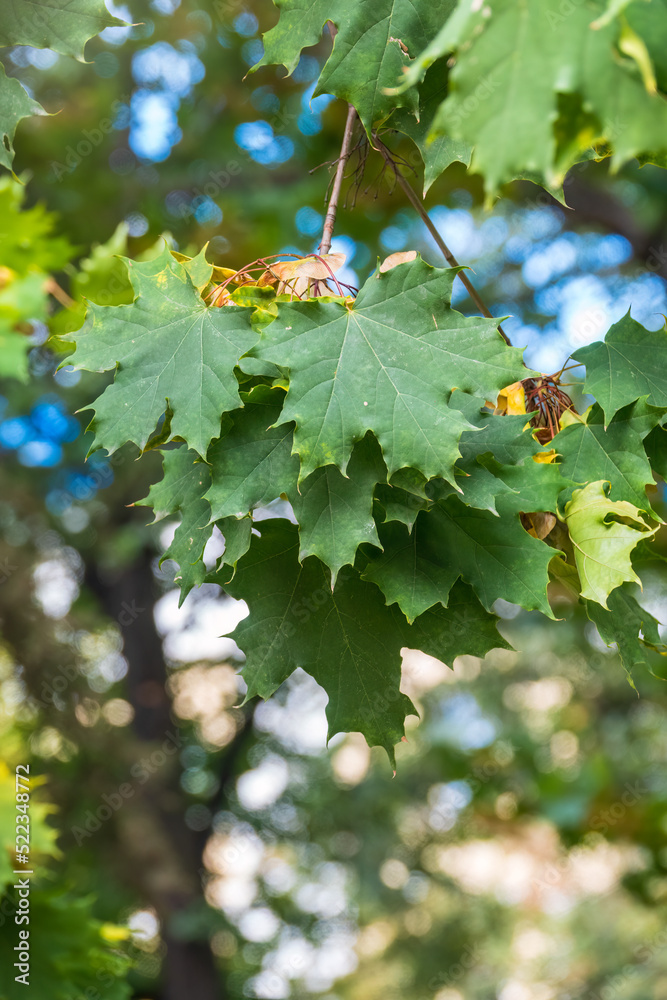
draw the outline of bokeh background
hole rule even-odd
[[[118,946],[117,965],[87,993],[69,990],[70,1000],[171,1000],[233,998],[359,1000],[666,1000],[667,990],[667,690],[660,656],[630,686],[616,654],[576,609],[563,604],[556,624],[504,604],[502,630],[519,651],[458,659],[451,669],[424,655],[406,652],[404,688],[422,712],[399,749],[395,779],[384,754],[353,734],[326,742],[325,694],[298,671],[268,703],[243,705],[242,656],[226,634],[246,610],[212,585],[191,594],[179,610],[173,563],[158,560],[176,525],[150,520],[138,501],[160,469],[155,454],[87,455],[86,407],[105,379],[57,369],[63,349],[49,336],[80,324],[84,295],[102,303],[127,302],[131,294],[119,255],[152,255],[163,239],[187,254],[208,243],[210,261],[235,268],[270,253],[311,253],[319,243],[331,173],[342,135],[346,107],[312,90],[331,40],[304,54],[293,76],[269,68],[248,74],[277,15],[269,0],[152,0],[108,6],[132,27],[108,29],[86,46],[87,64],[25,46],[3,51],[3,61],[50,113],[19,126],[15,169],[22,182],[0,179],[4,242],[0,264],[52,276],[61,290],[30,321],[30,381],[5,380],[0,392],[0,785],[21,760],[43,779],[34,816],[48,866],[35,905],[44,922],[42,968],[52,971],[34,987],[36,1000],[50,1000],[67,961],[95,963],[92,945],[77,958],[52,939],[55,923],[86,937],[94,920]],[[626,311],[654,330],[667,313],[667,172],[631,163],[617,176],[591,160],[565,178],[565,206],[528,182],[514,183],[490,212],[484,208],[481,182],[457,163],[429,190],[428,215],[475,282],[530,366],[558,372],[575,348],[600,338]],[[440,265],[441,255],[380,159],[357,135],[332,249],[348,256],[341,278],[358,287],[387,253],[413,248]],[[389,131],[383,136],[419,189],[419,156],[404,136]],[[664,622],[667,608],[656,573],[640,598]],[[0,952],[7,963],[15,929],[0,918]],[[475,311],[460,283],[453,301],[464,313]],[[220,551],[219,535],[206,551],[212,565]]]

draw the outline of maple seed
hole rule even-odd
[[[356,289],[338,280],[334,274],[345,264],[346,256],[340,252],[322,255],[315,254],[303,257],[295,254],[283,255],[276,254],[254,261],[237,271],[224,268],[215,268],[214,277],[222,276],[223,280],[215,285],[205,297],[210,299],[210,305],[219,307],[236,304],[229,289],[230,285],[255,285],[259,288],[275,287],[276,295],[288,294],[292,298],[302,299],[334,294],[344,297],[356,294]],[[287,256],[295,259],[270,261],[272,257]],[[328,282],[333,282],[333,289]]]

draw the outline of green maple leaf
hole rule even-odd
[[[291,74],[296,67],[302,50],[319,42],[324,26],[328,20],[338,28],[331,54],[320,75],[314,94],[330,93],[354,105],[367,131],[387,117],[396,106],[405,105],[417,113],[417,95],[412,91],[399,98],[388,96],[385,91],[394,86],[409,62],[428,42],[454,7],[454,0],[442,0],[437,4],[416,4],[410,0],[377,0],[372,4],[346,0],[313,0],[305,6],[300,0],[275,0],[281,13],[278,24],[264,35],[264,54],[254,70],[263,65],[284,65]]]
[[[483,174],[490,194],[496,193],[500,185],[518,176],[531,176],[550,187],[561,181],[567,170],[594,144],[611,144],[615,168],[638,154],[662,155],[667,147],[667,106],[662,96],[646,89],[646,65],[628,44],[627,33],[616,16],[605,24],[591,25],[604,10],[603,0],[591,0],[563,13],[560,0],[496,0],[489,17],[484,6],[461,0],[456,11],[404,79],[404,88],[412,85],[437,58],[455,53],[453,67],[449,72],[448,93],[435,120],[434,130],[474,146],[470,170]],[[583,119],[571,107],[584,109]]]
[[[370,434],[356,444],[347,468],[347,475],[343,476],[336,466],[330,465],[316,470],[288,494],[300,529],[300,561],[314,554],[331,569],[331,579],[334,586],[339,570],[345,565],[353,565],[357,548],[364,542],[380,546],[373,514],[373,498],[375,485],[387,477],[380,449],[374,437]]]
[[[204,549],[213,531],[210,515],[210,505],[203,497],[210,485],[210,470],[194,451],[181,446],[163,453],[163,480],[151,486],[148,496],[138,505],[153,507],[155,523],[168,515],[181,514],[181,523],[176,529],[172,542],[160,560],[173,559],[180,568],[174,580],[180,583],[181,592],[179,606],[191,590],[203,583],[207,573],[203,558]]]
[[[560,466],[553,463],[533,461],[546,451],[533,436],[528,415],[498,415],[484,408],[483,400],[458,393],[453,393],[451,405],[461,409],[465,417],[479,430],[464,432],[459,443],[461,458],[457,463],[457,469],[462,473],[456,482],[462,498],[468,505],[497,513],[497,501],[502,497],[505,502],[505,510],[514,512],[555,511],[557,497],[562,490],[571,484]]]
[[[565,471],[562,465],[554,463],[539,463],[528,461],[521,465],[504,466],[489,455],[477,459],[485,472],[491,473],[496,484],[495,499],[502,498],[503,510],[515,513],[524,512],[557,511],[558,497],[563,490],[574,485],[565,475]],[[466,481],[462,480],[463,494],[462,499],[470,504],[466,488]]]
[[[292,454],[293,429],[291,425],[271,426],[279,419],[284,397],[284,389],[257,386],[248,393],[241,393],[244,408],[232,414],[229,420],[229,429],[211,446],[208,455],[212,476],[211,487],[207,494],[213,520],[231,516],[241,516],[278,498],[281,494],[296,491],[299,468],[298,458]]]
[[[295,421],[294,449],[301,458],[301,477],[307,476],[319,466],[335,464],[344,474],[354,443],[371,430],[379,440],[390,475],[402,467],[415,467],[428,478],[439,475],[452,481],[459,437],[469,425],[460,411],[447,405],[454,388],[491,396],[526,372],[520,361],[521,352],[507,347],[499,336],[495,320],[463,317],[448,305],[456,269],[435,269],[418,259],[382,274],[377,272],[366,282],[352,306],[315,300],[280,304],[278,318],[268,326],[253,354],[290,369],[289,390],[280,422]]]
[[[654,482],[650,466],[642,445],[642,435],[633,428],[633,406],[619,412],[605,429],[602,409],[595,404],[585,415],[585,419],[571,423],[558,433],[551,443],[560,457],[563,474],[576,483],[583,484],[606,479],[611,483],[610,497],[614,500],[625,500],[642,509],[647,509],[646,486]]]
[[[625,501],[612,501],[608,498],[605,481],[598,481],[574,492],[571,501],[565,505],[564,517],[574,548],[575,560],[582,586],[581,593],[582,599],[595,601],[608,610],[607,596],[624,582],[641,583],[631,564],[630,555],[639,542],[649,540],[659,528],[650,529],[642,518],[639,508]]]
[[[14,78],[7,78],[4,68],[0,63],[0,106],[3,110],[0,114],[0,165],[11,170],[14,157],[13,139],[18,123],[23,119],[32,115],[45,114],[44,109],[30,97],[19,81]]]
[[[464,462],[457,463],[457,468],[462,473],[457,479],[457,485],[462,499],[468,506],[490,511],[497,515],[497,500],[502,496],[510,496],[513,490],[484,465],[480,458],[474,458]],[[436,485],[432,482],[430,489],[437,490],[439,498],[455,493],[451,487],[447,488],[441,483]]]
[[[578,350],[572,355],[573,359],[586,366],[585,391],[596,397],[608,423],[617,411],[641,397],[647,397],[649,403],[658,407],[667,407],[667,326],[655,331],[649,331],[631,317],[629,313],[611,327],[603,342],[594,343]]]
[[[644,441],[644,445],[651,467],[658,475],[667,481],[667,430],[663,427],[656,427],[646,437]]]
[[[426,482],[415,470],[400,470],[393,476],[391,484],[384,484],[380,483],[376,486],[375,493],[376,500],[382,511],[382,520],[389,522],[396,521],[401,523],[411,530],[420,511],[430,507],[431,502],[424,490]],[[396,483],[407,482],[403,473],[415,473],[418,485],[411,485],[409,489]]]
[[[461,162],[469,166],[472,150],[471,146],[446,134],[431,135],[434,117],[447,92],[446,66],[436,65],[428,70],[419,88],[419,118],[407,109],[396,110],[387,123],[387,127],[394,128],[408,136],[418,148],[424,164],[424,179],[423,194],[424,197],[436,179],[454,162]]]
[[[451,611],[440,608],[409,626],[397,608],[387,608],[380,591],[350,568],[341,573],[332,593],[328,569],[314,556],[299,564],[297,527],[278,518],[259,523],[261,538],[253,537],[249,553],[239,561],[235,578],[226,588],[231,595],[247,600],[251,613],[231,634],[248,657],[243,673],[248,685],[248,698],[259,695],[267,699],[298,666],[316,678],[328,695],[328,738],[341,731],[362,731],[370,746],[382,745],[394,762],[393,745],[403,737],[405,716],[416,712],[410,700],[400,692],[401,647],[425,647],[430,654],[450,662],[464,651],[482,655],[491,647],[505,644],[492,627],[494,619],[484,613],[467,588],[457,592]]]
[[[398,604],[408,621],[412,622],[435,604],[447,605],[451,589],[459,574],[458,566],[442,560],[429,544],[428,532],[420,530],[423,524],[419,524],[410,532],[405,525],[392,521],[380,526],[379,532],[383,552],[370,558],[363,572],[363,579],[373,582],[382,590],[388,604]]]
[[[223,535],[225,546],[224,551],[219,560],[217,568],[219,574],[224,566],[231,570],[231,575],[228,571],[223,576],[231,579],[235,572],[238,561],[249,549],[251,543],[253,522],[251,517],[244,517],[240,518],[228,517],[216,522],[217,526]],[[222,575],[214,582],[220,582]]]
[[[251,612],[231,634],[248,658],[243,673],[248,686],[248,696],[269,697],[297,667],[301,667],[319,682],[330,698],[327,706],[328,738],[342,731],[362,731],[370,746],[383,745],[393,760],[393,745],[403,737],[405,716],[416,712],[408,697],[400,693],[401,664],[400,649],[405,643],[399,619],[385,606],[381,593],[371,584],[361,582],[351,569],[340,575],[335,590],[331,590],[330,571],[314,556],[298,562],[299,545],[297,527],[285,521],[274,519],[260,523],[261,538],[254,537],[248,554],[239,561],[234,579],[226,588],[232,596],[245,599]]]
[[[411,536],[395,530],[391,533],[398,547],[391,546],[389,534],[380,533],[385,553],[371,561],[379,565],[379,571],[367,568],[365,574],[374,578],[390,600],[398,602],[408,616],[416,612],[432,597],[445,605],[448,599],[448,588],[459,576],[474,589],[484,607],[490,610],[498,597],[530,610],[536,609],[553,618],[547,597],[548,566],[556,551],[525,531],[518,517],[506,505],[506,497],[498,498],[499,516],[485,510],[469,507],[456,496],[446,496],[418,516]]]
[[[378,444],[371,434],[356,445],[345,476],[334,465],[319,468],[298,485],[299,459],[292,452],[293,424],[275,424],[279,418],[284,397],[283,389],[257,386],[247,394],[241,393],[245,406],[230,417],[228,430],[209,449],[208,458],[212,472],[211,486],[206,496],[211,506],[211,519],[242,515],[286,495],[291,503],[300,527],[300,559],[315,554],[331,568],[333,583],[342,565],[353,564],[356,550],[364,541],[379,545],[372,514],[374,486],[387,477]]]
[[[153,507],[155,523],[170,515],[181,514],[181,522],[176,529],[172,542],[160,560],[172,559],[180,567],[175,579],[180,585],[179,607],[193,588],[201,585],[209,576],[203,557],[205,547],[213,532],[214,525],[209,502],[204,496],[211,485],[211,469],[199,457],[196,452],[182,446],[163,452],[163,479],[150,487],[148,496],[137,505]],[[249,548],[252,526],[250,517],[226,517],[214,522],[224,537],[225,547],[218,564],[218,571],[228,566],[232,571],[222,576],[233,575],[236,564]]]
[[[27,45],[39,48],[49,48],[62,54],[76,57],[82,61],[86,41],[107,27],[126,24],[109,13],[103,0],[41,0],[4,0],[2,20],[0,24],[0,46]]]
[[[616,642],[622,663],[634,687],[631,677],[632,672],[636,667],[647,664],[647,648],[652,648],[664,653],[666,647],[660,637],[657,620],[647,611],[641,607],[627,586],[623,585],[613,590],[607,597],[608,611],[593,600],[585,602],[586,612],[589,618],[597,627],[601,637],[609,645]]]
[[[456,464],[463,469],[468,463],[487,453],[491,454],[503,466],[519,464],[544,450],[532,435],[528,415],[498,415],[484,408],[486,404],[483,399],[457,391],[452,394],[450,405],[460,410],[473,428],[463,433],[459,443],[462,461]],[[527,374],[524,368],[522,378]]]
[[[220,415],[242,405],[233,371],[239,359],[258,339],[250,324],[251,310],[241,307],[208,308],[188,272],[193,268],[176,261],[166,246],[155,259],[146,263],[128,262],[136,298],[133,304],[109,307],[92,304],[85,326],[76,336],[76,350],[67,362],[76,370],[107,371],[116,367],[116,378],[91,407],[96,413],[90,426],[95,432],[95,448],[106,448],[110,453],[129,440],[143,449],[167,407],[171,413],[171,437],[180,438],[204,457],[211,440],[220,434]]]
[[[417,648],[451,666],[458,655],[469,655],[483,657],[493,648],[512,648],[497,630],[498,618],[485,610],[470,587],[460,580],[455,583],[450,592],[446,608],[439,604],[430,608],[422,614],[409,626],[408,643],[411,648]]]

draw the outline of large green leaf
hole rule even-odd
[[[208,455],[212,476],[211,487],[207,495],[211,508],[212,519],[243,515],[278,498],[282,493],[291,494],[296,491],[299,469],[299,459],[292,455],[292,425],[272,426],[279,418],[284,397],[284,390],[260,385],[241,397],[245,404],[242,410],[234,412],[229,421],[229,429],[211,446]]]
[[[220,434],[220,415],[242,405],[233,371],[239,359],[258,339],[250,324],[251,309],[234,306],[207,308],[185,265],[175,260],[166,246],[155,259],[144,263],[128,262],[136,298],[131,305],[107,307],[91,304],[88,321],[76,337],[76,350],[68,361],[76,369],[104,372],[116,367],[116,378],[91,407],[96,413],[90,427],[95,430],[95,446],[112,452],[129,440],[143,449],[167,407],[171,413],[171,438],[181,438],[203,457],[211,440]]]
[[[495,500],[502,500],[503,510],[515,513],[527,513],[543,511],[556,511],[558,496],[565,489],[573,484],[566,476],[562,465],[551,463],[538,463],[530,460],[521,465],[502,465],[491,456],[487,455],[479,458],[478,462],[484,471],[492,475],[495,483]],[[468,494],[467,480],[461,480],[464,501],[471,503]],[[477,472],[471,472],[471,480],[473,484],[477,476]]]
[[[439,475],[452,480],[460,435],[469,425],[460,411],[447,406],[453,388],[488,396],[527,373],[520,362],[521,352],[504,345],[493,320],[463,317],[448,306],[456,269],[435,269],[418,259],[383,273],[376,273],[366,282],[352,306],[315,300],[280,304],[278,318],[268,326],[254,354],[290,369],[290,385],[281,420],[296,422],[294,448],[300,457],[302,478],[318,467],[335,463],[344,473],[354,444],[371,429],[378,439],[390,474],[403,467],[415,467],[428,478]]]
[[[435,121],[434,130],[474,146],[470,170],[483,174],[490,193],[516,176],[532,176],[549,187],[560,182],[569,168],[595,143],[611,145],[615,167],[640,154],[663,155],[667,149],[667,104],[661,95],[647,90],[641,63],[635,60],[618,17],[591,27],[604,9],[603,0],[592,0],[563,9],[562,0],[495,0],[491,5],[460,0],[456,11],[404,80],[408,88],[436,58],[454,54],[446,98]]]
[[[221,574],[215,582],[225,581],[231,579],[235,572],[238,561],[249,549],[251,543],[253,522],[251,517],[234,518],[229,517],[216,522],[223,536],[225,545],[223,554],[220,558],[217,569],[218,573],[226,567],[225,572]]]
[[[419,88],[419,118],[415,117],[414,113],[407,109],[398,109],[388,121],[387,125],[409,136],[419,149],[424,165],[424,197],[437,178],[454,162],[461,162],[468,166],[470,162],[472,147],[465,142],[454,139],[447,134],[430,135],[435,115],[447,92],[446,67],[442,65],[435,65],[429,69]]]
[[[607,598],[610,593],[626,581],[641,583],[630,562],[631,553],[639,543],[652,537],[659,528],[649,528],[636,506],[624,501],[612,501],[608,498],[605,481],[592,482],[584,488],[573,493],[572,500],[565,506],[564,516],[574,548],[575,561],[581,582],[581,594],[584,599],[595,601],[608,610]]]
[[[205,580],[206,570],[203,560],[203,551],[213,531],[210,514],[210,505],[203,497],[210,485],[211,480],[209,467],[192,451],[182,446],[163,452],[163,480],[151,486],[148,496],[139,504],[153,508],[156,522],[168,515],[181,514],[181,522],[177,528],[172,542],[161,559],[173,559],[180,568],[175,578],[181,588],[180,604],[193,587],[199,586]]]
[[[475,596],[471,588],[461,581],[457,581],[451,589],[446,609],[438,604],[420,615],[409,628],[408,643],[411,648],[416,648],[452,666],[457,655],[463,654],[484,657],[492,648],[512,648],[497,630],[497,618],[486,611]]]
[[[413,470],[399,470],[392,479],[391,484],[378,484],[374,493],[381,512],[382,519],[388,522],[397,521],[405,525],[411,530],[420,511],[429,507],[431,502],[424,490],[425,480],[419,486],[410,488],[396,483],[406,483],[402,473],[416,472]]]
[[[356,444],[345,477],[333,464],[317,469],[298,484],[299,458],[291,453],[293,434],[292,423],[273,426],[279,418],[284,395],[284,390],[260,385],[241,397],[246,405],[229,418],[229,429],[209,449],[208,457],[212,473],[211,487],[206,496],[211,506],[211,519],[238,517],[285,495],[291,503],[300,526],[300,559],[316,554],[331,569],[333,583],[341,566],[353,563],[357,547],[364,542],[379,544],[372,514],[374,485],[387,479],[379,445],[371,434]]]
[[[441,0],[437,3],[416,3],[411,0],[376,0],[372,3],[355,0],[313,0],[305,4],[300,0],[275,0],[281,14],[278,24],[264,35],[264,54],[257,66],[282,64],[292,73],[303,49],[318,43],[325,23],[329,20],[337,29],[332,52],[320,75],[315,93],[330,93],[353,104],[367,129],[385,119],[395,107],[403,105],[417,113],[416,93],[409,92],[396,99],[384,92],[394,86],[412,57],[424,48],[454,7],[456,0]]]
[[[429,545],[428,531],[420,530],[424,522],[418,523],[410,533],[406,526],[393,520],[381,526],[379,532],[384,552],[370,558],[362,577],[378,585],[390,605],[396,602],[410,623],[435,604],[447,605],[451,589],[460,572],[457,564],[441,559],[438,552]]]
[[[665,647],[658,630],[658,622],[650,613],[640,606],[627,584],[615,589],[607,596],[608,611],[594,601],[586,601],[586,611],[589,618],[597,627],[603,640],[609,645],[616,642],[621,660],[629,676],[635,667],[647,664],[647,648],[652,648],[664,653]]]
[[[646,486],[654,482],[650,466],[642,445],[642,435],[633,428],[632,406],[618,413],[605,429],[602,409],[595,404],[581,419],[567,426],[553,439],[552,446],[560,455],[562,472],[575,482],[581,484],[602,480],[610,481],[610,497],[614,500],[625,500],[642,509],[647,509]]]
[[[456,495],[444,499],[419,517],[416,528],[423,522],[431,551],[436,553],[442,564],[454,566],[463,579],[473,587],[483,605],[490,610],[498,598],[520,605],[528,610],[536,609],[553,618],[547,597],[548,565],[554,555],[554,549],[532,536],[522,527],[519,517],[506,506],[506,497],[499,497],[497,505],[499,517],[486,510],[479,510],[466,506]]]
[[[13,141],[16,128],[21,120],[32,115],[45,113],[42,107],[31,98],[18,80],[6,76],[4,67],[0,62],[0,165],[10,169],[14,158],[14,152]]]
[[[330,568],[333,586],[341,566],[353,564],[358,546],[364,542],[380,546],[373,514],[373,498],[375,485],[384,481],[386,473],[380,449],[375,438],[370,434],[355,445],[345,476],[333,464],[317,469],[288,495],[300,527],[300,560],[314,554]]]
[[[667,430],[663,427],[655,427],[651,432],[644,440],[644,446],[652,468],[658,475],[667,481]]]
[[[83,60],[84,47],[87,40],[109,26],[121,26],[125,23],[109,13],[103,0],[32,0],[3,0],[2,17],[0,21],[0,46],[27,45],[39,48],[50,48],[57,52]]]
[[[629,313],[611,327],[603,342],[597,342],[580,349],[573,354],[573,359],[586,366],[585,391],[595,396],[608,423],[617,411],[641,397],[646,396],[649,403],[659,407],[667,407],[667,327],[663,326],[658,331],[649,331],[631,317]]]
[[[533,436],[528,415],[498,415],[485,408],[485,400],[456,391],[452,394],[450,405],[460,410],[465,417],[474,428],[462,434],[459,444],[462,460],[458,465],[464,469],[467,463],[484,454],[490,454],[502,465],[522,464],[528,459],[544,450]],[[522,378],[527,374],[524,368]]]
[[[497,513],[497,501],[502,497],[505,501],[505,510],[513,512],[555,511],[557,495],[569,485],[565,471],[554,463],[532,460],[542,456],[546,449],[534,438],[528,415],[501,415],[490,412],[481,399],[457,392],[452,395],[451,405],[457,407],[478,430],[464,431],[459,444],[461,455],[456,468],[462,472],[456,482],[462,498],[468,505]]]
[[[329,697],[327,712],[330,737],[341,731],[361,731],[370,745],[383,745],[393,759],[393,745],[403,737],[405,715],[416,713],[411,701],[399,691],[401,672],[400,648],[405,644],[400,618],[385,606],[381,593],[371,584],[362,582],[351,568],[340,575],[333,593],[328,569],[315,557],[298,562],[299,541],[296,527],[285,521],[274,519],[259,523],[261,538],[254,537],[248,554],[239,561],[235,577],[226,589],[232,596],[246,600],[251,614],[238,625],[232,635],[248,658],[242,675],[248,684],[248,698],[259,695],[267,699],[297,667],[302,667],[322,685]]]
[[[297,527],[278,518],[259,523],[260,538],[254,536],[249,553],[239,561],[235,578],[225,587],[231,595],[247,601],[251,614],[236,627],[233,636],[248,657],[243,675],[248,685],[248,698],[258,695],[268,698],[297,667],[302,667],[322,685],[329,697],[327,712],[330,737],[341,731],[361,731],[370,745],[383,745],[393,762],[393,745],[403,737],[405,716],[416,712],[410,700],[400,692],[401,647],[421,648],[449,663],[464,651],[482,655],[491,647],[505,644],[493,627],[494,619],[483,611],[467,587],[456,591],[451,610],[440,608],[409,626],[397,608],[387,608],[380,591],[349,568],[341,572],[332,593],[328,569],[314,556],[299,564]]]
[[[379,584],[389,601],[396,601],[409,618],[437,601],[447,605],[449,589],[458,576],[473,587],[483,605],[490,610],[498,597],[553,617],[547,597],[548,566],[555,553],[554,549],[532,536],[522,527],[519,517],[507,506],[505,496],[498,499],[499,516],[488,511],[469,507],[454,495],[440,500],[430,509],[419,514],[410,536],[404,528],[391,524],[382,527],[380,536],[384,547],[383,554],[371,558],[363,575]]]

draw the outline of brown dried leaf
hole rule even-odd
[[[390,255],[380,264],[380,273],[384,273],[391,270],[400,264],[409,262],[416,259],[417,255],[415,250],[407,251],[397,252]]]

